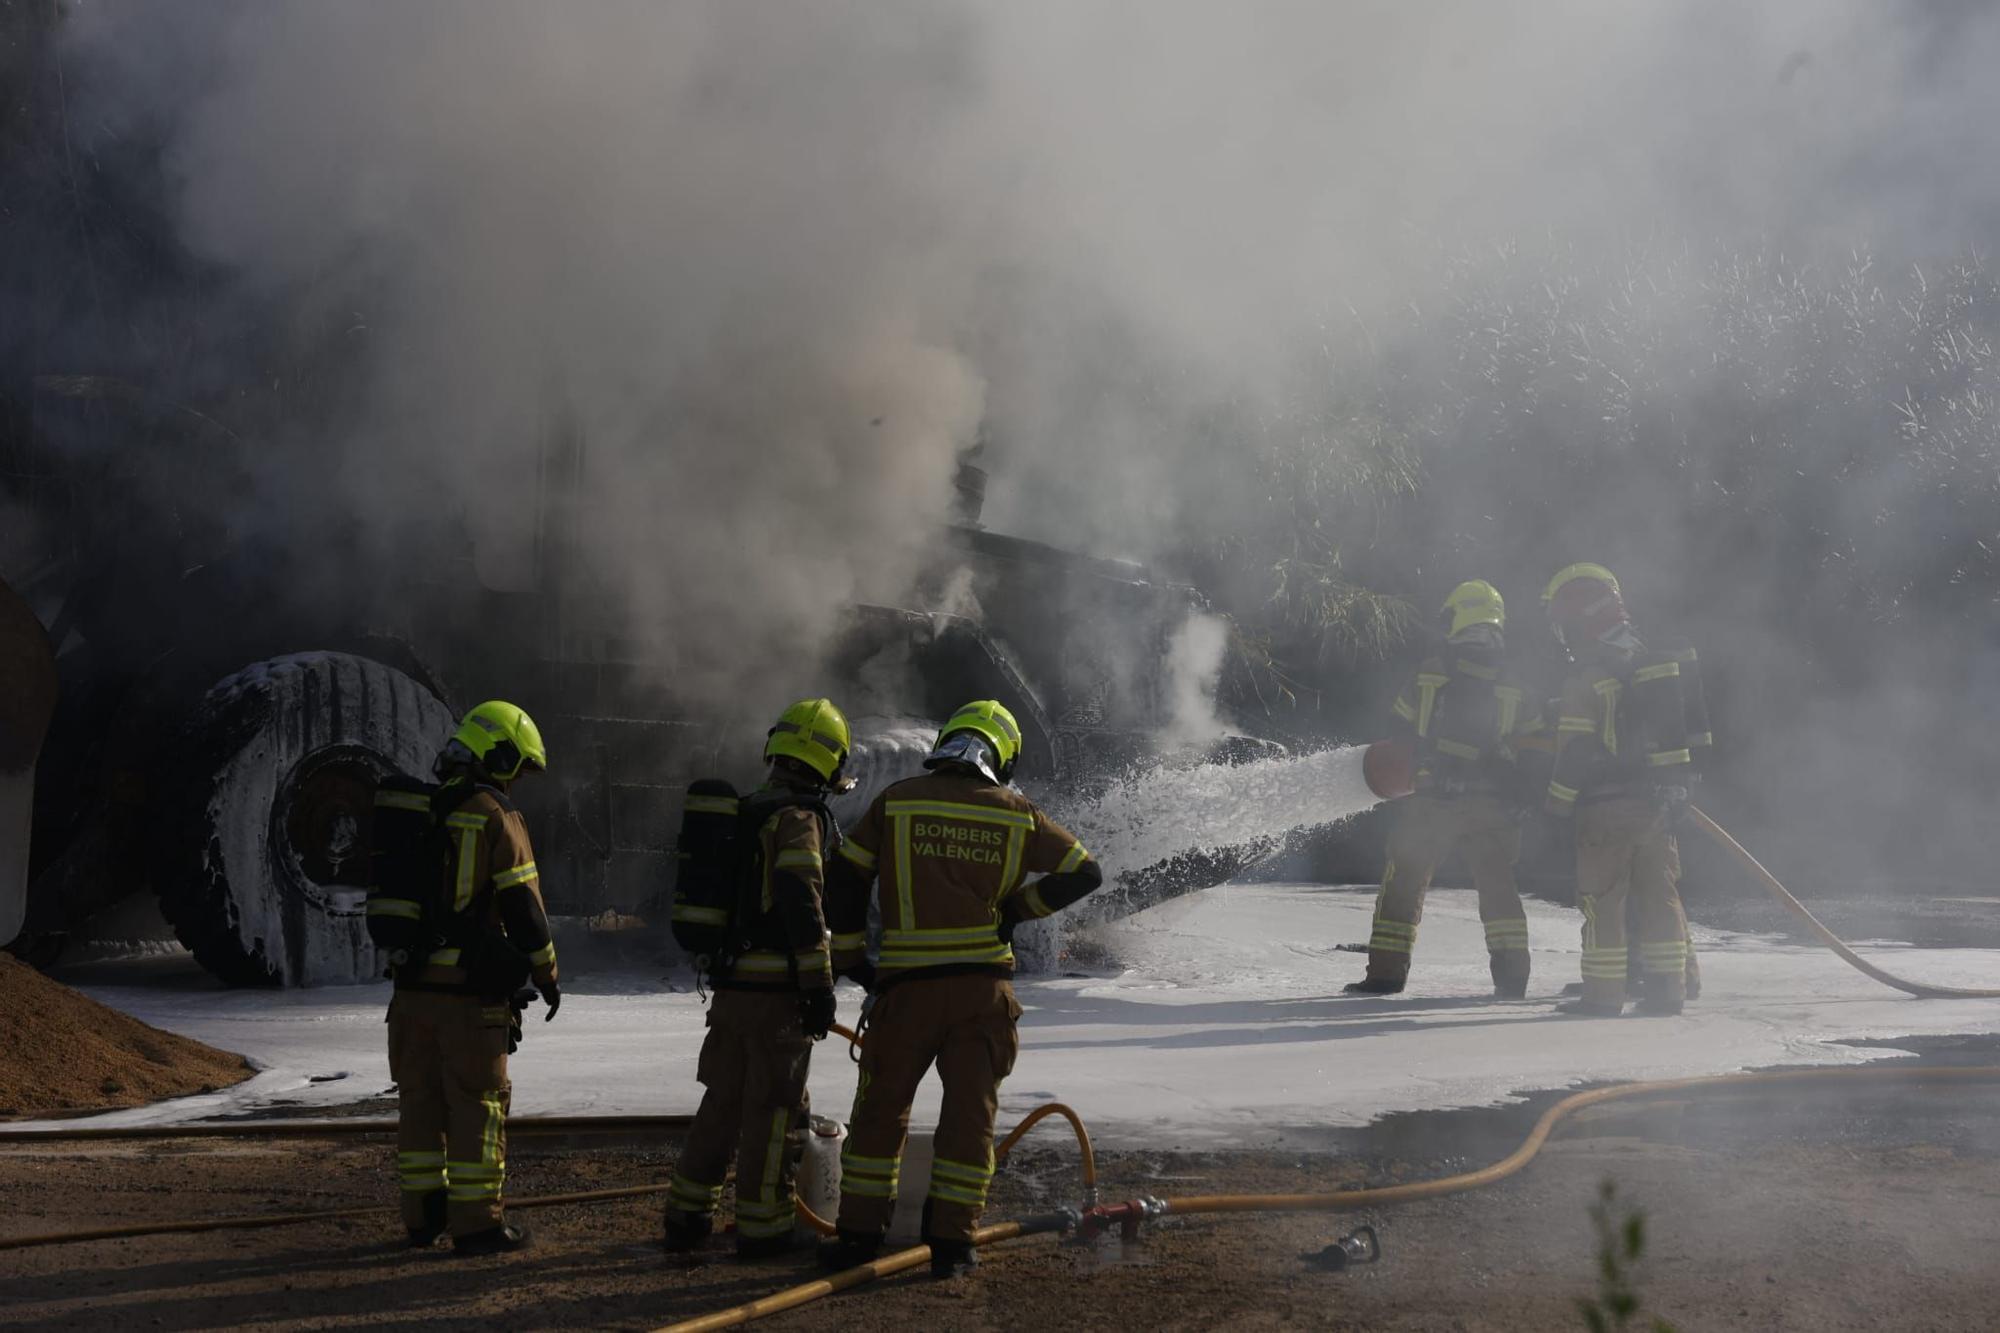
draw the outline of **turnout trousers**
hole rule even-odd
[[[1520,851],[1520,830],[1513,811],[1495,795],[1476,793],[1449,795],[1418,793],[1401,802],[1388,838],[1388,856],[1374,914],[1367,971],[1368,980],[1401,983],[1407,979],[1424,899],[1436,870],[1455,849],[1461,854],[1478,895],[1493,982],[1500,990],[1519,990],[1529,978],[1527,921],[1513,871]]]
[[[486,1004],[471,995],[397,989],[387,1017],[390,1070],[398,1090],[398,1173],[404,1222],[413,1230],[425,1226],[426,1201],[442,1194],[448,1199],[448,1228],[458,1237],[502,1226],[507,1117],[511,1094],[507,1061],[512,1012],[506,1003]]]
[[[1680,866],[1677,843],[1667,824],[1667,812],[1661,802],[1645,797],[1620,797],[1579,805],[1575,813],[1578,903],[1583,914],[1582,955],[1583,996],[1589,1004],[1622,1005],[1627,991],[1629,942],[1639,962],[1648,999],[1685,1001],[1689,968],[1688,928],[1678,893]]]
[[[740,1240],[757,1240],[790,1234],[795,1221],[795,1173],[810,1110],[807,1083],[812,1042],[801,1032],[797,991],[716,990],[707,1018],[707,1033],[698,1060],[697,1078],[705,1090],[669,1185],[667,1216],[709,1217],[716,1211],[732,1158],[736,1163],[736,1226]]]
[[[842,1158],[842,1190],[838,1224],[843,1230],[879,1235],[886,1231],[895,1204],[912,1100],[925,1074],[935,1063],[944,1089],[925,1212],[924,1235],[934,1239],[970,1241],[981,1215],[994,1169],[993,1144],[999,1085],[1012,1070],[1018,1053],[1017,1022],[1022,1012],[1008,979],[974,974],[926,978],[920,975],[899,981],[876,998],[861,1058],[860,1081]]]

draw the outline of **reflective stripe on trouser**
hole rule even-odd
[[[1443,797],[1420,793],[1401,801],[1388,839],[1388,861],[1376,903],[1367,974],[1371,980],[1406,980],[1426,893],[1437,869],[1455,849],[1461,854],[1478,895],[1497,983],[1505,976],[1525,981],[1527,973],[1525,913],[1513,875],[1521,836],[1512,811],[1494,796],[1479,794]],[[1496,931],[1505,937],[1506,966],[1502,968]]]
[[[488,1006],[469,996],[406,990],[393,995],[388,1022],[390,1070],[398,1089],[398,1137],[397,1170],[404,1220],[412,1229],[424,1226],[424,1198],[442,1188],[449,1198],[448,1225],[459,1236],[501,1225],[505,1171],[505,1122],[511,1098],[506,1066],[510,1015],[505,1006]]]
[[[838,1225],[845,1229],[872,1234],[885,1232],[894,1208],[898,1166],[906,1139],[911,1102],[922,1079],[935,1062],[943,1088],[943,1099],[934,1140],[934,1164],[929,1191],[929,1234],[940,1239],[969,1240],[978,1223],[990,1178],[999,1084],[1012,1070],[1018,1050],[1016,1026],[1021,1010],[1006,979],[970,974],[906,979],[880,995],[873,1008],[848,1137],[842,1159],[843,1186]]]
[[[722,990],[712,997],[696,1075],[705,1090],[670,1184],[667,1212],[707,1216],[715,1212],[732,1157],[736,1163],[736,1226],[740,1238],[760,1239],[789,1233],[795,1220],[795,1159],[802,1146],[810,1103],[806,1089],[812,1043],[799,1030],[798,993]]]
[[[1580,805],[1576,817],[1578,904],[1584,915],[1582,968],[1585,1000],[1607,1004],[1624,1002],[1628,972],[1628,926],[1636,941],[1649,999],[1684,999],[1688,931],[1678,894],[1679,864],[1677,844],[1666,825],[1664,809],[1646,798],[1621,798]]]

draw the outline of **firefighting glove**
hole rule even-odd
[[[1022,921],[1030,919],[1027,914],[1019,910],[1020,900],[1018,895],[1011,895],[1002,902],[997,932],[1000,940],[1011,947],[1015,929]]]
[[[831,987],[815,986],[800,990],[798,1005],[802,1033],[814,1041],[824,1039],[829,1033],[835,1018],[835,999]]]
[[[1670,831],[1677,830],[1687,822],[1691,801],[1690,792],[1686,786],[1673,786],[1661,789],[1660,793],[1666,828]]]
[[[552,1021],[558,1010],[561,1000],[561,991],[557,982],[553,980],[537,988],[547,1008],[544,1021]]]
[[[877,980],[877,971],[875,965],[871,962],[865,960],[841,970],[838,974],[854,981],[866,992],[873,993]]]

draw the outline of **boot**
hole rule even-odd
[[[841,1228],[834,1238],[821,1242],[815,1254],[820,1268],[832,1271],[843,1270],[869,1263],[877,1257],[883,1242],[882,1234],[860,1232]]]
[[[712,1216],[669,1209],[665,1212],[663,1246],[668,1253],[686,1253],[701,1247],[711,1235],[713,1224]]]
[[[945,1279],[970,1276],[976,1271],[979,1262],[974,1244],[968,1240],[950,1240],[926,1237],[925,1242],[931,1249],[931,1274],[934,1279]]]
[[[1677,1016],[1683,1012],[1684,1002],[1677,997],[1648,995],[1640,1000],[1635,1008],[1637,1013],[1648,1016]]]
[[[447,1232],[447,1196],[444,1190],[426,1192],[422,1198],[423,1222],[421,1226],[408,1228],[409,1245],[414,1249],[432,1249]]]
[[[1501,999],[1524,999],[1530,973],[1529,958],[1523,950],[1489,954],[1490,972],[1493,980],[1495,997]]]
[[[1623,1014],[1623,1001],[1603,1001],[1579,997],[1573,1000],[1558,1004],[1553,1011],[1559,1014],[1583,1017],[1617,1017]]]
[[[1405,983],[1403,979],[1370,975],[1357,982],[1350,983],[1343,987],[1343,994],[1390,995],[1402,993]]]
[[[789,1231],[773,1236],[752,1238],[743,1236],[739,1229],[735,1245],[735,1252],[738,1260],[755,1261],[779,1257],[790,1253],[796,1244],[794,1234]]]
[[[472,1233],[454,1240],[454,1253],[463,1256],[472,1256],[511,1253],[530,1247],[530,1235],[526,1230],[509,1224]]]

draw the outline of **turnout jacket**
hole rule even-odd
[[[1606,648],[1580,664],[1565,681],[1556,727],[1556,762],[1544,806],[1551,815],[1568,816],[1578,803],[1624,796],[1648,796],[1662,788],[1685,787],[1697,772],[1697,761],[1713,740],[1695,652],[1692,648],[1665,651],[1641,648],[1627,654]]]
[[[755,882],[745,890],[755,894],[747,947],[712,983],[717,989],[780,990],[831,988],[833,981],[823,901],[825,843],[838,840],[822,823],[814,805],[790,805],[778,810],[758,826]],[[743,799],[746,805],[775,794],[768,789]]]
[[[539,877],[524,818],[497,790],[479,785],[441,820],[449,849],[442,892],[448,913],[476,929],[498,927],[512,946],[526,954],[538,986],[557,981],[556,951],[539,886]],[[429,990],[468,987],[467,971],[459,965],[463,949],[456,944],[431,952],[413,979]],[[446,807],[454,798],[453,784],[447,783],[434,799]]]
[[[1086,896],[1102,883],[1102,870],[1078,840],[1021,793],[962,766],[948,766],[892,785],[877,797],[841,847],[828,893],[834,968],[843,970],[865,962],[867,908],[878,881],[883,945],[875,968],[880,985],[909,976],[972,973],[1012,976],[1011,928],[1021,921],[1042,918]]]
[[[1391,710],[1396,723],[1414,735],[1417,766],[1414,786],[1418,792],[1499,791],[1514,781],[1515,748],[1524,739],[1540,736],[1544,727],[1541,708],[1529,692],[1507,672],[1503,656],[1485,644],[1447,644],[1442,652],[1425,658],[1399,691]]]

